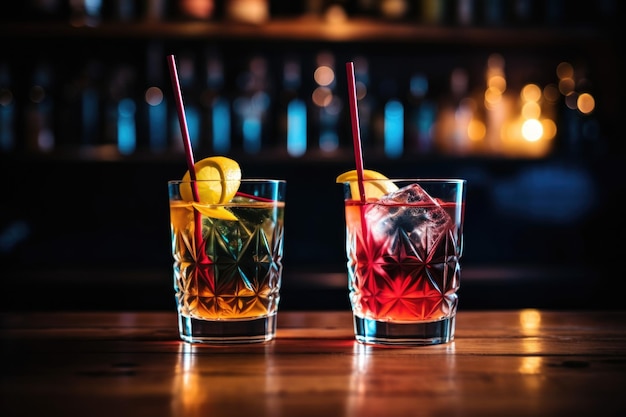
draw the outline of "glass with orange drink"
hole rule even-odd
[[[230,158],[218,156],[204,159],[195,164],[196,180],[191,180],[187,172],[182,179],[168,182],[174,285],[178,315],[180,338],[188,342],[209,343],[249,343],[269,341],[275,337],[282,271],[285,195],[286,181],[273,179],[242,179],[239,165]]]

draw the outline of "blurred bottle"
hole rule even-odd
[[[472,142],[469,135],[470,125],[474,117],[476,109],[475,103],[469,96],[469,76],[467,70],[463,68],[454,68],[450,74],[449,83],[449,90],[448,94],[442,97],[439,104],[439,110],[436,128],[436,142],[438,147],[444,154],[453,155],[467,155],[472,149]]]
[[[535,2],[532,0],[515,0],[512,7],[512,23],[522,27],[535,25],[538,19],[535,15]]]
[[[202,131],[203,140],[208,141],[213,154],[226,154],[230,152],[231,148],[231,102],[225,90],[224,65],[223,59],[216,50],[211,50],[207,52],[205,59],[204,88],[201,98],[202,109],[203,113],[202,122],[203,122]]]
[[[96,60],[87,60],[83,67],[79,69],[77,73],[65,73],[63,78],[57,77],[58,88],[55,101],[56,148],[61,149],[76,149],[89,148],[100,142],[103,134],[102,85],[103,70],[101,61]]]
[[[16,112],[15,97],[13,91],[14,88],[10,69],[8,63],[0,63],[0,150],[6,152],[15,150],[15,128]]]
[[[585,65],[577,65],[567,62],[561,62],[557,67],[557,74],[559,78],[559,88],[562,95],[563,104],[560,114],[560,135],[562,144],[567,152],[574,154],[587,155],[593,155],[604,149],[601,130],[599,122],[596,116],[596,100],[593,93],[593,83],[587,74],[588,70]]]
[[[296,57],[286,57],[283,63],[282,84],[282,88],[278,111],[278,128],[282,143],[281,144],[291,157],[301,157],[307,152],[308,140],[308,109],[307,102],[302,92],[302,87],[301,64],[300,59]]]
[[[371,113],[371,133],[367,145],[375,154],[392,158],[400,157],[404,152],[405,116],[405,106],[400,96],[400,85],[401,81],[398,77],[398,71],[389,69],[385,67],[380,67],[373,73],[379,76],[371,83],[375,86],[375,90],[371,94],[375,95]]]
[[[456,5],[456,24],[460,26],[473,26],[476,22],[476,0],[457,0]]]
[[[444,25],[448,23],[448,15],[450,12],[450,0],[420,0],[420,7],[418,11],[418,18],[420,23],[427,25]]]
[[[505,72],[505,60],[502,55],[495,53],[488,56],[485,72],[486,89],[484,93],[485,117],[485,137],[484,144],[488,152],[494,155],[503,153],[505,143],[503,141],[502,130],[507,120],[510,116],[512,109],[511,99],[507,93],[507,80]]]
[[[326,51],[322,51],[316,55],[316,65],[314,73],[315,88],[312,95],[312,115],[313,131],[318,145],[318,149],[325,153],[336,151],[339,147],[340,143],[339,138],[339,123],[342,107],[342,101],[336,93],[336,82],[335,59],[333,54]]]
[[[94,146],[102,142],[103,138],[103,84],[104,70],[102,61],[91,60],[87,62],[77,84],[77,88],[79,105],[78,109],[80,129],[80,144],[87,147]]]
[[[405,114],[404,105],[399,96],[399,89],[398,80],[394,78],[384,78],[379,85],[379,120],[382,120],[382,149],[385,156],[389,158],[398,158],[402,156],[404,152],[405,124]]]
[[[139,14],[140,12],[137,0],[105,0],[102,5],[102,21],[119,22],[130,22],[138,20]]]
[[[377,102],[376,94],[372,87],[372,82],[368,60],[365,56],[354,57],[355,78],[358,106],[360,126],[360,134],[363,148],[371,147],[375,140],[375,133],[372,125],[373,115]]]
[[[53,76],[51,68],[48,64],[43,63],[36,66],[33,73],[28,93],[28,101],[25,110],[25,139],[27,150],[35,152],[48,152],[53,150],[55,146],[54,122],[53,111],[53,96],[51,91],[51,87],[53,83]]]
[[[204,21],[212,19],[215,13],[215,0],[175,0],[175,8],[174,15],[182,20],[200,21]]]
[[[270,139],[273,137],[272,126],[272,121],[270,117],[272,105],[272,88],[268,71],[268,61],[263,55],[256,55],[248,60],[247,66],[238,76],[236,81],[239,92],[233,103],[236,124],[234,127],[233,132],[237,137],[241,147],[245,153],[253,154],[273,145]]]
[[[484,26],[495,27],[502,26],[509,23],[509,14],[510,0],[482,0],[482,23]]]
[[[136,116],[137,109],[133,90],[136,76],[136,70],[129,65],[123,64],[112,70],[108,85],[105,108],[104,144],[115,147],[120,154],[127,155],[134,153],[137,145],[137,139]]]
[[[269,20],[270,14],[269,0],[225,0],[225,15],[228,20],[244,23],[255,24],[260,24]]]
[[[434,151],[434,127],[437,114],[437,104],[430,95],[430,81],[427,75],[419,72],[411,75],[409,82],[408,100],[407,109],[407,151],[420,154],[428,154]]]
[[[326,0],[304,0],[304,15],[315,18],[321,18],[324,12],[324,8]]]
[[[88,26],[92,27],[99,25],[102,19],[102,0],[69,0],[70,10],[70,24],[77,27]]]
[[[409,14],[409,10],[410,8],[408,0],[381,0],[379,7],[380,16],[387,20],[399,21],[400,20],[406,19]]]
[[[157,153],[161,153],[167,150],[168,144],[168,102],[162,89],[166,84],[166,80],[164,76],[165,66],[164,52],[161,44],[157,42],[151,42],[146,49],[146,63],[145,72],[146,84],[143,93],[143,99],[141,102],[141,108],[138,114],[139,125],[138,134],[138,146],[151,152]]]
[[[141,9],[140,14],[145,21],[152,22],[166,21],[169,18],[168,13],[169,11],[168,6],[169,0],[142,0],[142,5]]]

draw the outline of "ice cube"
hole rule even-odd
[[[416,249],[426,251],[438,242],[444,233],[451,228],[452,220],[446,211],[440,206],[438,202],[429,195],[417,184],[411,184],[396,191],[383,196],[377,204],[370,206],[365,215],[372,237],[378,242],[385,240],[394,239],[405,236],[415,245]]]
[[[422,187],[417,184],[411,184],[381,197],[379,201],[383,204],[406,203],[417,203],[421,202],[429,204],[438,204]]]

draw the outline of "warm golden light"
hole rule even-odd
[[[356,81],[355,84],[356,88],[357,98],[358,100],[362,100],[367,94],[367,87],[364,83],[360,81]]]
[[[195,362],[196,358],[193,347],[181,343],[178,354],[180,360],[176,367],[175,377],[173,387],[174,397],[176,400],[172,402],[172,407],[178,411],[186,415],[198,415],[203,406],[207,405],[209,398],[206,391],[202,387],[201,376],[197,371]]]
[[[497,90],[501,94],[505,92],[507,84],[504,73],[504,59],[501,55],[497,54],[491,54],[487,60],[486,81],[488,89]]]
[[[501,93],[503,93],[506,89],[507,85],[506,80],[503,76],[499,75],[494,75],[489,77],[487,84],[489,88],[493,88],[497,90]]]
[[[333,4],[328,7],[324,15],[324,18],[327,23],[334,24],[342,23],[348,21],[348,16],[346,12],[342,6],[337,4]]]
[[[523,122],[521,129],[523,138],[528,141],[533,142],[537,141],[542,138],[543,132],[543,128],[541,123],[536,119],[530,119]]]
[[[151,106],[156,106],[160,104],[163,100],[163,93],[161,89],[155,86],[148,88],[145,93],[145,101]]]
[[[518,370],[522,374],[528,375],[539,374],[541,369],[542,361],[542,357],[530,356],[522,358],[522,362]]]
[[[502,97],[501,90],[491,87],[485,91],[485,107],[489,109],[493,108],[494,106],[502,101]]]
[[[541,107],[536,101],[530,101],[523,104],[521,111],[523,118],[528,119],[538,119],[541,114]]]
[[[214,9],[214,0],[180,0],[179,5],[180,9],[188,16],[198,19],[209,19],[213,15]]]
[[[502,140],[502,148],[505,152],[514,154],[518,152],[518,143],[521,138],[521,125],[522,121],[518,120],[510,120],[502,125],[501,129],[500,136]]]
[[[543,134],[545,139],[549,140],[553,139],[556,135],[557,131],[557,127],[555,122],[553,120],[549,119],[542,119],[541,122],[543,130]]]
[[[573,79],[571,78],[564,78],[559,81],[558,87],[561,94],[565,96],[568,96],[574,93],[575,89],[575,83]]]
[[[592,95],[588,93],[583,93],[578,97],[577,102],[577,106],[580,111],[585,114],[589,114],[594,110],[595,106],[595,101]]]
[[[520,324],[524,334],[535,334],[535,332],[539,327],[541,323],[541,315],[539,311],[535,309],[525,309],[520,312],[519,318]]]
[[[543,92],[543,96],[545,100],[551,103],[556,103],[560,97],[560,93],[558,87],[554,84],[549,84],[544,87]]]
[[[574,76],[574,71],[573,67],[570,63],[566,62],[561,62],[561,63],[557,65],[556,72],[558,78],[560,79],[569,78],[573,78]]]
[[[527,101],[531,101],[538,102],[541,98],[542,93],[540,87],[535,84],[527,84],[522,88],[521,92],[521,96],[523,100]]]
[[[467,133],[470,140],[476,142],[481,141],[485,138],[486,132],[486,128],[485,124],[481,121],[477,119],[472,119],[469,123],[467,129]]]
[[[520,312],[519,320],[524,337],[522,340],[524,352],[528,354],[533,354],[541,351],[541,340],[537,338],[538,330],[541,324],[541,315],[539,311],[534,309],[525,309]],[[520,373],[527,374],[535,374],[539,373],[542,365],[542,357],[524,357],[523,361],[518,370]]]
[[[384,16],[391,18],[400,18],[406,14],[409,7],[408,2],[400,0],[388,0],[381,2],[380,8]]]
[[[332,91],[327,87],[318,87],[313,91],[312,96],[312,100],[314,104],[320,107],[326,107],[330,105],[332,101]]]
[[[328,66],[320,66],[315,70],[314,75],[314,79],[318,85],[323,86],[328,86],[333,83],[335,79],[335,75],[333,69]]]

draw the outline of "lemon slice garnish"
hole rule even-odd
[[[363,174],[365,197],[368,199],[377,199],[391,192],[398,190],[398,187],[384,175],[376,171],[366,169],[363,170]],[[360,196],[358,182],[358,175],[356,170],[350,170],[338,176],[336,180],[337,183],[341,183],[350,182],[351,192],[352,198],[356,200],[360,199]]]
[[[238,163],[232,159],[222,156],[213,156],[201,160],[195,163],[196,180],[201,181],[196,183],[198,188],[199,201],[194,201],[191,184],[182,184],[180,188],[180,193],[183,200],[192,202],[193,206],[202,214],[209,217],[230,220],[237,220],[236,216],[223,207],[217,205],[225,204],[232,200],[239,188],[241,177],[241,171]],[[191,178],[188,170],[182,178],[183,181],[190,181]]]
[[[200,198],[199,202],[210,204],[223,204],[229,202],[235,195],[239,187],[241,176],[241,171],[237,162],[229,158],[221,156],[213,156],[201,160],[195,163],[196,180],[201,181],[211,181],[198,183],[198,190]],[[191,186],[188,184],[181,188],[181,197],[186,201],[194,201]],[[190,181],[190,174],[188,170],[183,177],[182,181]]]

